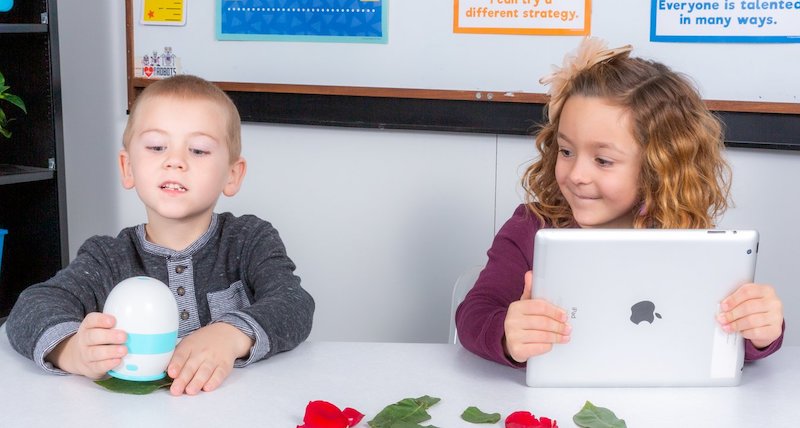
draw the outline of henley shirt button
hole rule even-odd
[[[178,274],[182,274],[185,270],[187,267],[182,265],[178,265],[177,267],[176,265],[175,272]]]
[[[179,287],[178,287],[176,291],[179,296],[184,296],[185,292],[185,288],[181,286]]]
[[[187,320],[189,317],[189,312],[185,310],[183,310],[182,312],[181,310],[180,316],[181,320]]]

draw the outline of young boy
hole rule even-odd
[[[45,282],[28,287],[21,295],[7,320],[7,331],[12,347],[50,373],[76,373],[96,379],[119,364],[127,351],[125,332],[113,328],[116,320],[110,315],[100,313],[111,289],[123,279],[141,275],[157,278],[169,286],[179,306],[179,341],[166,372],[173,378],[172,395],[193,394],[216,389],[233,369],[293,348],[308,337],[312,324],[314,300],[302,287],[278,234],[270,224],[254,216],[237,216],[212,212],[220,195],[233,196],[238,192],[247,168],[241,153],[240,119],[237,109],[223,91],[203,79],[185,74],[153,83],[142,92],[131,110],[118,160],[125,189],[135,189],[146,210],[148,223],[122,230],[117,237],[95,236],[86,241],[70,265]]]

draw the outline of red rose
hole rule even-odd
[[[353,408],[346,408],[342,411],[338,407],[328,402],[319,400],[308,402],[303,420],[303,425],[298,425],[297,428],[346,428],[353,427],[365,416]]]
[[[545,417],[536,418],[532,413],[525,411],[519,411],[512,413],[505,419],[505,428],[558,428],[556,421]]]

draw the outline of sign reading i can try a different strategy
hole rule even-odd
[[[553,35],[590,35],[591,0],[455,0],[455,9],[453,31],[457,33],[514,34]]]

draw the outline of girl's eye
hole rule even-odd
[[[569,149],[561,148],[559,150],[559,154],[564,157],[569,157],[573,154],[572,153]]]
[[[601,158],[596,158],[596,163],[597,161],[598,165],[605,167],[613,165],[613,162],[609,160]]]
[[[147,147],[146,145],[147,150],[157,152],[161,152],[165,150],[166,148],[165,146],[155,145],[148,145]]]

